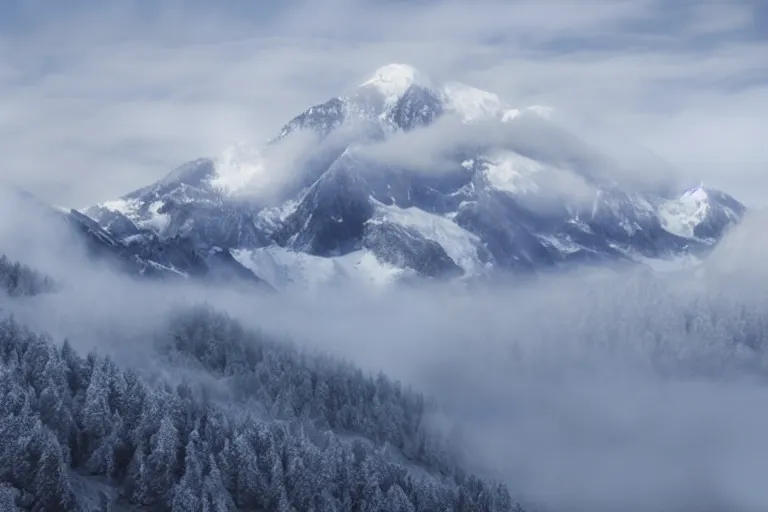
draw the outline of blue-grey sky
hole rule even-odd
[[[515,0],[503,1],[481,0],[293,0],[276,2],[179,0],[68,0],[6,0],[0,4],[0,150],[3,156],[2,175],[56,203],[78,207],[118,195],[156,179],[186,159],[213,154],[234,141],[266,139],[296,113],[355,84],[378,67],[389,62],[407,62],[436,79],[459,80],[497,93],[514,106],[543,102],[617,128],[681,168],[686,175],[726,189],[750,204],[768,204],[768,144],[768,3],[761,0]]]

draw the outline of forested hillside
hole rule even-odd
[[[121,369],[112,359],[91,353],[82,358],[67,341],[59,347],[49,338],[34,334],[10,318],[0,323],[0,494],[1,510],[115,510],[232,511],[236,510],[357,511],[519,510],[503,486],[484,481],[462,471],[446,445],[427,427],[424,397],[382,376],[374,379],[343,363],[306,353],[242,329],[237,322],[204,306],[175,316],[155,342],[171,367],[197,368],[218,377],[237,397],[225,403],[214,399],[195,381],[173,384],[143,377],[138,371]]]
[[[43,293],[52,292],[55,288],[55,284],[52,278],[44,275],[39,272],[17,262],[12,262],[4,255],[0,254],[0,290],[12,296],[31,296]]]

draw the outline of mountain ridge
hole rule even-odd
[[[201,250],[226,249],[258,275],[258,258],[249,258],[248,251],[300,252],[316,258],[339,258],[349,254],[371,253],[383,269],[410,270],[421,276],[436,278],[469,278],[495,271],[530,272],[577,263],[600,263],[671,257],[685,253],[704,254],[729,227],[740,220],[747,208],[726,193],[702,187],[672,196],[667,188],[639,188],[616,181],[618,163],[552,123],[553,110],[540,106],[515,109],[494,94],[453,82],[437,84],[410,65],[392,64],[381,68],[354,90],[302,111],[263,145],[239,144],[215,158],[200,158],[178,167],[156,183],[81,211],[121,240],[145,230],[162,239],[177,237],[188,239]]]

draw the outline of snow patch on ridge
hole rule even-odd
[[[412,207],[403,209],[395,206],[389,206],[379,203],[377,207],[377,214],[378,220],[386,220],[414,230],[426,239],[431,240],[442,246],[446,253],[457,265],[463,269],[466,275],[477,275],[483,267],[479,257],[477,248],[481,241],[479,237],[462,228],[448,218],[426,212],[418,208]]]
[[[271,246],[252,250],[233,250],[232,255],[241,264],[258,275],[276,289],[301,291],[314,290],[345,283],[365,286],[382,287],[394,283],[400,277],[410,271],[380,262],[369,250],[361,250],[337,257],[328,258],[311,255],[276,246]]]
[[[536,193],[540,188],[534,177],[546,168],[541,163],[514,152],[502,152],[488,158],[484,166],[484,174],[489,184],[495,189],[514,194]]]
[[[568,236],[543,235],[539,235],[538,238],[551,247],[564,254],[572,254],[584,249],[583,247],[573,242],[573,240]]]
[[[170,222],[170,216],[159,212],[159,211],[164,205],[164,201],[155,201],[149,205],[148,210],[150,218],[140,223],[141,224],[149,227],[159,233],[163,231],[167,227]]]
[[[141,206],[141,202],[137,199],[119,199],[107,201],[98,204],[96,208],[100,208],[119,213],[134,221],[138,218],[138,212]]]
[[[707,217],[711,209],[709,197],[706,191],[703,187],[697,187],[684,193],[679,199],[665,202],[659,210],[662,226],[666,230],[671,233],[686,238],[695,238],[695,228],[702,223]]]
[[[430,79],[410,65],[402,64],[389,64],[378,69],[371,78],[362,83],[360,87],[371,87],[376,89],[384,96],[386,105],[391,105],[397,102],[402,95],[414,84],[429,87]]]

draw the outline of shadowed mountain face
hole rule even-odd
[[[308,109],[287,123],[276,137],[262,145],[241,144],[212,159],[200,159],[184,164],[156,183],[72,215],[84,224],[87,214],[107,235],[147,259],[165,247],[166,254],[218,254],[229,251],[258,275],[265,253],[287,273],[303,272],[329,258],[342,265],[368,257],[375,263],[364,272],[386,272],[395,278],[404,274],[440,278],[474,278],[502,271],[530,273],[574,264],[591,264],[704,254],[746,210],[728,194],[702,186],[679,194],[661,161],[623,162],[591,146],[559,125],[547,107],[512,108],[496,95],[460,84],[436,84],[408,65],[391,65],[382,68],[357,89]],[[194,273],[195,263],[170,255],[170,267]],[[664,177],[658,181],[642,180],[645,174]],[[302,269],[291,267],[300,258]]]
[[[89,255],[110,263],[118,269],[135,276],[168,279],[192,279],[210,282],[236,282],[255,285],[265,289],[270,287],[252,272],[233,259],[231,253],[227,250],[216,247],[207,250],[202,246],[194,243],[193,239],[176,236],[160,238],[153,232],[141,232],[122,238],[116,237],[88,217],[72,209],[68,214],[62,214],[62,218],[85,243]]]
[[[15,249],[19,258],[41,256],[48,262],[59,261],[61,266],[73,261],[80,265],[84,259],[96,265],[109,268],[137,278],[164,279],[188,279],[213,283],[234,283],[266,289],[270,286],[235,260],[228,250],[216,247],[207,248],[189,237],[175,236],[161,237],[151,230],[139,227],[121,213],[111,212],[102,225],[79,211],[51,207],[25,191],[2,188],[0,194],[3,204],[22,221],[4,222],[0,228],[4,249]]]

